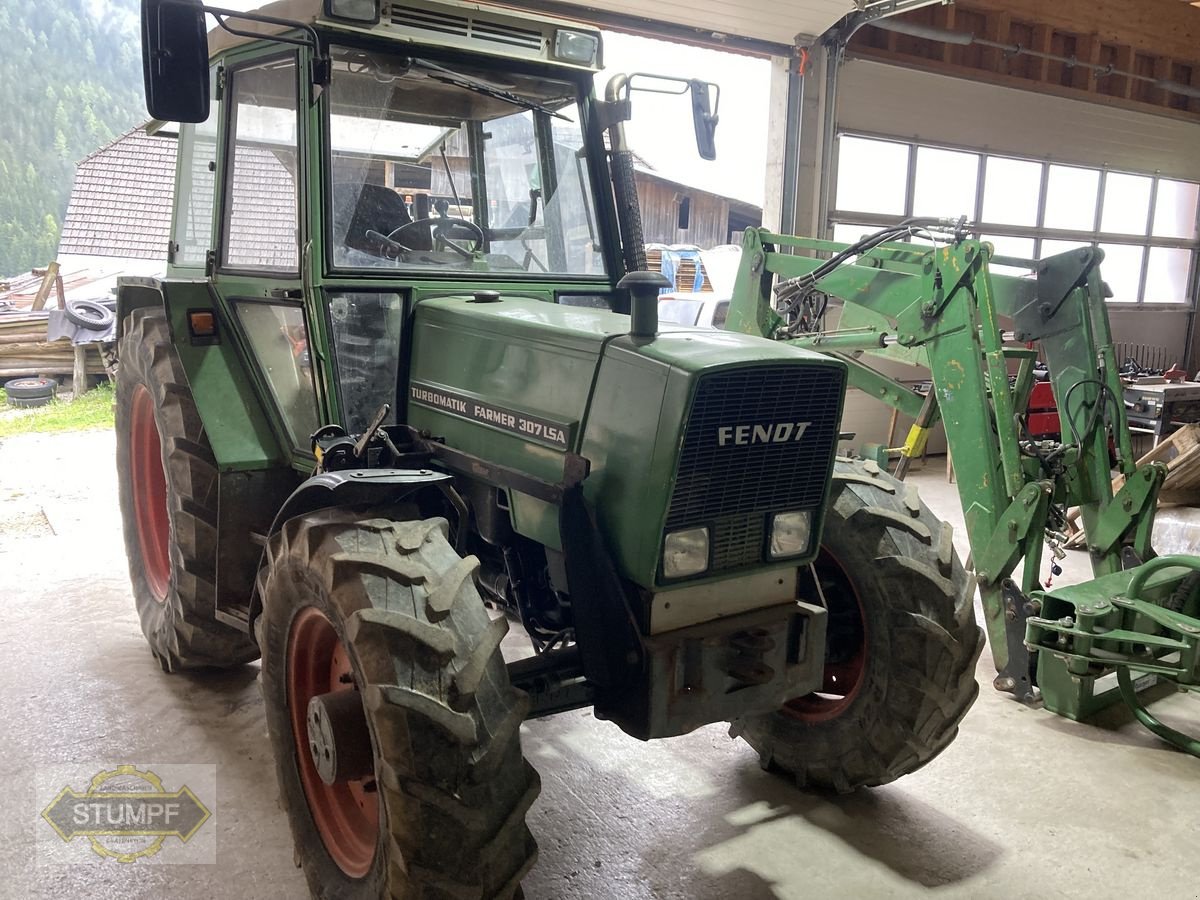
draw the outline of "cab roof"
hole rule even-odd
[[[594,27],[551,16],[459,0],[395,0],[384,4],[380,22],[374,26],[360,26],[324,17],[323,0],[276,0],[250,12],[355,34],[369,34],[408,43],[416,41],[512,58],[552,62],[580,69],[599,71],[603,64],[599,31]],[[209,33],[209,53],[214,56],[264,38],[289,32],[287,27],[230,18],[231,25],[251,36],[234,35],[217,25]],[[596,34],[597,40],[597,58],[589,65],[568,63],[553,56],[555,34],[560,29]]]

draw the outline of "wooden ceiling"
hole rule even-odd
[[[1190,86],[1200,91],[1200,0],[1137,0],[1062,0],[1050,4],[1040,0],[963,0],[952,5],[927,7],[904,16],[905,21],[963,33],[1084,62]],[[851,54],[975,79],[1200,121],[1200,98],[1168,91],[1139,79],[1095,72],[1087,68],[976,45],[960,46],[868,27],[859,32],[850,45]]]

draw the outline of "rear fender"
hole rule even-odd
[[[123,335],[124,322],[129,313],[138,308],[152,308],[165,309],[165,305],[162,282],[158,278],[129,276],[118,278],[117,287],[116,331],[115,340],[119,343]]]

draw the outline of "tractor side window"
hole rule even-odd
[[[297,190],[298,132],[296,60],[294,55],[234,70],[231,76],[231,170],[227,179],[223,249],[223,265],[237,270],[298,272],[298,197]]]
[[[391,404],[393,411],[387,422],[395,423],[396,397],[403,318],[403,301],[398,293],[345,292],[330,294],[329,308],[344,424],[351,434],[362,433],[382,403]]]
[[[289,433],[293,446],[308,448],[310,435],[319,428],[307,331],[302,308],[298,305],[275,304],[256,301],[235,301],[234,306],[238,318],[266,380]]]
[[[178,144],[179,156],[176,207],[173,238],[173,264],[182,267],[203,267],[212,244],[212,232],[214,213],[217,132],[217,113],[213,103],[207,120],[201,124],[181,124]],[[210,95],[215,97],[215,84],[210,87]],[[215,67],[210,80],[215,82]]]

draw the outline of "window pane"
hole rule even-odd
[[[1187,301],[1188,280],[1193,254],[1190,250],[1154,247],[1150,248],[1145,292],[1143,300],[1148,303],[1182,303]]]
[[[974,154],[920,146],[917,151],[916,174],[912,215],[955,218],[965,214],[969,220],[974,219],[979,160],[979,156]]]
[[[1197,200],[1200,187],[1196,184],[1159,179],[1152,232],[1155,236],[1190,239],[1196,236]]]
[[[990,241],[994,246],[993,258],[999,256],[1015,257],[1025,259],[1033,259],[1035,254],[1035,241],[1031,238],[987,235],[981,237],[981,240]],[[1019,276],[1029,274],[1031,270],[1023,267],[1007,266],[991,264],[989,270],[998,274]]]
[[[174,231],[175,254],[174,263],[179,267],[204,267],[211,244],[214,211],[217,120],[215,104],[211,104],[209,118],[201,124],[181,124],[178,144],[181,167],[179,174],[177,207]],[[210,96],[215,96],[215,88],[210,86]],[[215,83],[215,68],[211,80]]]
[[[395,423],[396,396],[403,316],[401,296],[394,293],[337,293],[330,296],[330,314],[334,350],[337,363],[345,427],[352,435],[362,432],[383,403],[391,404],[392,412],[386,422]]]
[[[1144,235],[1146,231],[1153,180],[1148,177],[1116,173],[1108,173],[1105,182],[1104,201],[1100,231],[1107,233]]]
[[[1042,259],[1059,254],[1084,247],[1089,246],[1087,243],[1078,241],[1066,241],[1045,239],[1041,241],[1041,247],[1037,258]]]
[[[293,446],[308,449],[310,435],[319,427],[312,376],[311,358],[303,312],[299,306],[240,301],[235,306],[238,318],[249,339],[252,351],[257,358],[290,434]]]
[[[238,70],[233,73],[234,133],[233,172],[230,180],[226,215],[224,259],[229,266],[243,269],[296,271],[298,267],[297,162],[297,91],[295,58]]]
[[[909,146],[904,144],[844,136],[839,137],[837,188],[835,207],[839,210],[851,210],[881,214],[904,215]]]
[[[879,230],[878,226],[838,223],[833,226],[832,240],[840,243],[852,244],[866,235]]]
[[[1031,227],[1036,225],[1041,186],[1042,168],[1041,163],[998,157],[988,157],[985,178],[983,212],[983,220],[990,223],[1027,226]]]
[[[1056,165],[1050,165],[1044,223],[1045,227],[1089,231],[1094,230],[1098,187],[1100,174],[1098,170]]]
[[[1139,246],[1106,244],[1099,247],[1105,252],[1105,258],[1101,265],[1101,277],[1111,290],[1113,295],[1110,299],[1115,302],[1136,302],[1138,298],[1138,291],[1145,248]]]

